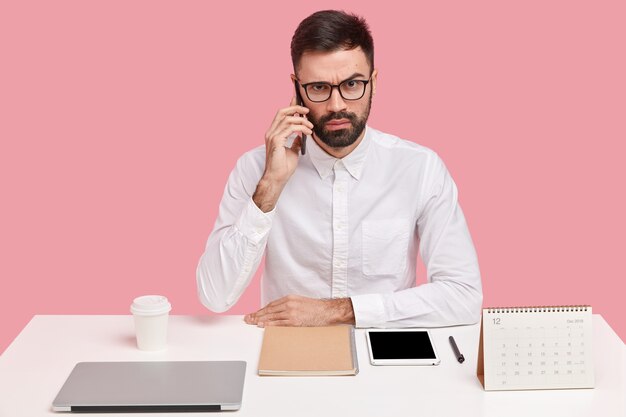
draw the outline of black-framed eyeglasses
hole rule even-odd
[[[333,88],[337,88],[341,96],[345,100],[358,100],[364,96],[367,84],[371,81],[371,77],[367,80],[349,79],[345,80],[340,83],[335,85],[324,82],[316,82],[301,84],[297,81],[301,85],[310,101],[317,103],[327,101],[331,97]]]

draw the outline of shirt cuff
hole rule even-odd
[[[359,328],[376,327],[385,327],[385,312],[382,295],[377,294],[367,294],[350,297],[352,304],[355,317],[355,327]]]
[[[258,244],[266,237],[270,230],[275,212],[275,208],[271,211],[266,213],[259,209],[251,198],[236,222],[235,227],[254,244]]]

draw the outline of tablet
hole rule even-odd
[[[375,330],[366,330],[366,335],[369,352],[370,361],[372,365],[437,365],[441,362],[427,330],[405,329],[377,329]]]

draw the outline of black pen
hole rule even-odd
[[[454,336],[449,336],[449,341],[453,350],[454,354],[456,357],[459,363],[463,363],[465,359],[464,358],[463,354],[461,354],[453,337]]]

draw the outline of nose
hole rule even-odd
[[[342,98],[338,88],[333,88],[331,92],[331,96],[327,102],[327,108],[329,112],[337,112],[345,110],[347,107],[346,103],[343,98]]]

